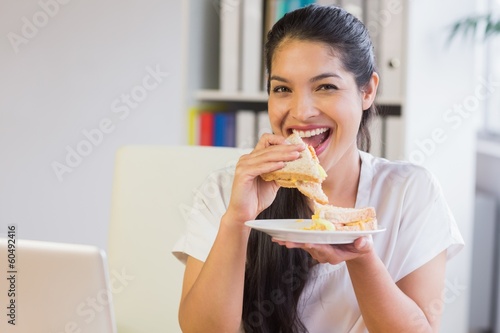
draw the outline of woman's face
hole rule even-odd
[[[268,104],[270,121],[275,134],[280,134],[286,137],[294,131],[298,132],[305,142],[314,147],[323,167],[327,170],[341,161],[344,156],[357,154],[357,148],[356,139],[363,110],[368,108],[373,101],[378,80],[375,84],[372,94],[360,91],[352,74],[343,69],[342,63],[329,46],[323,43],[303,41],[291,39],[283,42],[276,50],[273,56],[270,77],[270,92]]]

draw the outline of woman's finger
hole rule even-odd
[[[300,157],[300,151],[306,148],[302,145],[278,145],[274,146],[270,146],[264,149],[254,151],[246,155],[241,156],[237,164],[237,172],[240,171],[248,170],[251,175],[254,176],[278,170],[284,167],[286,162],[295,160]]]
[[[259,139],[255,148],[256,149],[261,149],[269,147],[269,146],[278,145],[288,144],[288,143],[284,137],[273,134],[268,133],[264,133]]]

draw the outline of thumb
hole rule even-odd
[[[354,243],[355,248],[360,252],[367,252],[371,250],[373,245],[373,242],[371,237],[361,237],[357,239],[356,239]]]

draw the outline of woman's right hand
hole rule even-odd
[[[278,170],[284,167],[286,161],[294,160],[298,158],[301,151],[305,149],[305,145],[293,145],[288,143],[284,137],[272,134],[263,134],[253,151],[248,154],[241,156],[236,166],[232,189],[231,197],[226,215],[232,223],[242,223],[253,219],[273,202],[280,186],[273,181],[267,182],[260,177],[261,174]]]

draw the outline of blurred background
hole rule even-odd
[[[129,144],[161,145],[211,144],[250,147],[257,136],[268,129],[265,119],[266,101],[262,63],[262,42],[269,26],[285,12],[309,3],[334,4],[342,6],[364,21],[372,36],[381,79],[380,93],[377,101],[381,114],[372,126],[374,141],[373,154],[393,159],[403,159],[425,166],[438,177],[467,245],[449,264],[443,298],[445,305],[442,332],[500,332],[500,315],[497,265],[500,259],[497,239],[500,210],[500,43],[500,0],[419,1],[403,0],[323,0],[319,1],[253,0],[111,0],[107,1],[27,0],[21,2],[0,0],[0,139],[0,236],[5,236],[8,224],[16,224],[19,238],[90,244],[106,249],[115,151],[120,147]],[[229,138],[217,136],[217,127],[234,129]],[[138,235],[147,243],[148,231],[137,226]]]

